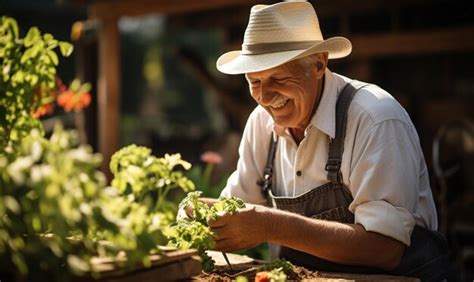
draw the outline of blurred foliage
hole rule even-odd
[[[45,138],[42,123],[32,115],[39,107],[50,102],[51,92],[57,87],[56,68],[59,59],[54,50],[58,47],[64,57],[73,51],[69,43],[56,41],[50,33],[42,35],[36,27],[31,28],[23,40],[19,37],[17,24],[14,19],[3,17],[0,28],[0,57],[2,65],[2,78],[0,88],[0,259],[0,279],[6,274],[15,280],[66,281],[77,275],[91,272],[96,275],[90,259],[94,256],[127,256],[127,267],[135,267],[139,264],[150,266],[149,254],[160,252],[157,244],[165,244],[166,240],[161,230],[173,220],[177,209],[176,205],[166,199],[171,190],[192,191],[194,184],[184,176],[180,168],[189,169],[190,164],[182,160],[179,154],[155,158],[149,149],[132,145],[117,152],[112,158],[110,165],[114,178],[110,187],[106,187],[105,177],[98,169],[102,161],[101,156],[93,153],[90,146],[80,145],[76,131],[64,131],[61,126],[56,126],[50,139]],[[90,87],[74,81],[70,91],[86,93]]]
[[[60,61],[56,52],[59,48],[61,56],[68,57],[72,52],[73,48],[70,43],[56,40],[51,34],[47,33],[42,34],[37,27],[30,28],[25,37],[21,39],[17,22],[12,18],[2,16],[0,24],[0,63],[1,67],[0,92],[0,148],[5,148],[9,141],[18,141],[33,128],[40,128],[38,120],[32,117],[31,113],[35,112],[41,105],[49,103],[50,93],[55,89],[56,67]]]
[[[105,179],[102,173],[97,170],[101,162],[100,155],[92,153],[90,146],[78,145],[77,135],[73,132],[64,132],[61,127],[57,127],[50,139],[43,138],[38,130],[34,130],[19,142],[17,146],[8,148],[6,155],[0,157],[0,258],[3,263],[0,267],[0,271],[5,272],[15,269],[20,276],[35,277],[38,272],[49,274],[48,279],[63,281],[71,274],[81,274],[92,270],[89,261],[92,256],[112,256],[122,252],[127,256],[129,267],[141,263],[149,267],[148,254],[158,252],[157,245],[167,244],[161,230],[174,219],[176,207],[165,199],[167,191],[178,187],[187,191],[193,189],[193,184],[174,167],[179,164],[187,164],[176,155],[157,158],[149,155],[149,150],[142,147],[130,146],[121,150],[114,155],[111,163],[115,177],[111,187],[105,187]],[[146,175],[150,179],[144,184],[140,184]]]

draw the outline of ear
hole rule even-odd
[[[327,66],[328,58],[328,53],[326,52],[322,53],[318,53],[313,55],[316,68],[315,70],[317,79],[321,79],[324,75]]]

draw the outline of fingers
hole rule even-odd
[[[208,222],[208,226],[212,228],[215,228],[224,226],[228,224],[230,220],[232,215],[224,212],[219,212],[216,219],[209,219]]]
[[[214,249],[218,251],[225,252],[230,252],[237,251],[237,250],[232,244],[231,240],[225,239],[218,241],[215,242]]]

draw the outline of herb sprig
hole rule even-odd
[[[219,212],[226,212],[231,214],[235,213],[238,209],[245,207],[245,203],[240,199],[235,197],[221,197],[211,206],[200,200],[201,191],[189,192],[186,198],[184,198],[178,206],[182,209],[192,209],[192,215],[190,218],[182,219],[170,225],[163,233],[170,239],[167,245],[182,249],[196,248],[203,261],[202,265],[205,272],[210,272],[214,267],[215,262],[211,257],[207,255],[205,251],[214,248],[214,235],[206,222],[211,219],[217,219]]]

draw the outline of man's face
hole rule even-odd
[[[277,125],[288,128],[300,129],[304,130],[308,125],[316,109],[316,106],[319,101],[321,90],[322,76],[317,77],[318,71],[315,63],[300,64],[300,61],[296,60],[277,67],[259,72],[245,74],[247,79],[252,97],[263,107],[267,110]]]

